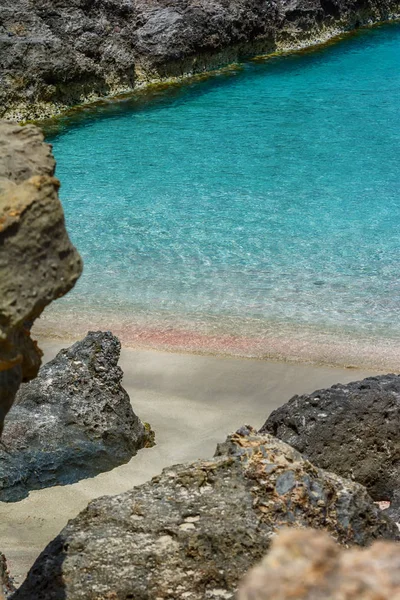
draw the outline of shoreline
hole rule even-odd
[[[101,107],[129,100],[136,95],[145,95],[163,88],[183,85],[203,79],[207,79],[228,71],[247,61],[256,60],[268,60],[272,58],[304,52],[316,52],[366,31],[384,26],[394,25],[400,22],[400,13],[392,13],[387,19],[374,21],[370,16],[368,21],[352,28],[336,26],[320,31],[312,38],[296,40],[296,43],[288,44],[278,41],[275,48],[267,49],[268,41],[258,40],[246,43],[244,47],[228,47],[214,54],[196,56],[181,60],[178,75],[168,74],[164,76],[152,73],[149,74],[139,68],[136,85],[127,88],[118,86],[107,95],[97,95],[92,93],[77,104],[70,105],[58,103],[47,103],[39,101],[35,103],[35,112],[42,112],[41,116],[28,115],[22,105],[18,104],[4,114],[2,118],[16,121],[22,124],[33,123],[45,129],[57,128],[61,119],[71,119],[86,111],[95,111]],[[163,68],[175,71],[174,66],[166,64]],[[188,62],[191,66],[186,69],[181,66]]]
[[[343,332],[331,332],[321,329],[290,326],[278,324],[269,325],[252,323],[252,332],[244,334],[230,331],[221,327],[215,328],[200,326],[194,323],[189,325],[152,324],[136,322],[128,317],[124,318],[117,315],[88,315],[70,316],[59,314],[46,315],[37,320],[32,331],[33,337],[39,337],[45,340],[68,340],[72,342],[84,337],[89,330],[111,330],[120,340],[123,347],[135,350],[146,350],[213,357],[224,357],[276,362],[297,365],[307,365],[345,369],[375,369],[388,372],[400,372],[400,355],[396,338],[377,338]]]
[[[33,562],[44,548],[77,513],[84,509],[89,501],[100,496],[117,494],[143,483],[159,473],[162,469],[174,464],[212,457],[217,443],[223,441],[228,434],[244,424],[261,427],[270,412],[296,394],[308,393],[340,382],[345,383],[378,374],[379,371],[349,370],[327,367],[234,358],[202,356],[147,350],[135,350],[122,348],[120,364],[124,372],[123,384],[130,396],[133,409],[142,420],[150,423],[156,434],[156,444],[153,448],[143,449],[126,464],[92,478],[68,486],[58,486],[31,492],[28,498],[14,503],[0,503],[0,527],[1,549],[7,557],[10,570],[19,586]],[[70,345],[67,341],[52,342],[43,338],[38,340],[45,353],[44,360],[50,360],[61,348]]]

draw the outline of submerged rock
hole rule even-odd
[[[68,292],[74,285],[82,270],[81,259],[70,241],[65,229],[64,214],[58,197],[59,181],[53,177],[55,165],[50,146],[43,143],[43,136],[39,129],[31,125],[23,127],[0,121],[0,435],[5,416],[10,408],[21,381],[26,381],[37,375],[42,354],[30,336],[30,328],[33,322],[50,302]]]
[[[281,533],[273,540],[271,549],[262,562],[248,573],[241,585],[237,600],[400,600],[400,545],[387,542],[375,542],[369,549],[341,549],[325,532],[309,530],[288,530]]]
[[[52,541],[39,557],[15,596],[15,600],[40,599],[80,599],[111,598],[118,600],[133,598],[137,600],[187,599],[196,600],[233,598],[239,580],[263,555],[269,547],[272,535],[283,526],[323,528],[343,544],[367,544],[378,538],[398,539],[398,528],[378,510],[363,487],[315,467],[288,445],[269,435],[257,435],[253,429],[245,427],[230,437],[218,447],[215,458],[169,468],[150,482],[118,496],[101,498],[94,501]]]
[[[3,0],[0,7],[0,116],[17,119],[38,118],[55,114],[73,105],[133,89],[143,82],[204,71],[237,61],[240,57],[283,49],[298,48],[369,23],[387,20],[399,13],[399,0],[287,0],[233,0],[226,2],[211,0],[172,0],[167,3],[162,0],[98,0],[91,2],[80,0],[40,0],[28,3],[24,0]]]
[[[126,462],[142,447],[150,442],[149,434],[140,420],[133,412],[128,395],[121,385],[123,373],[118,365],[120,346],[118,339],[109,332],[90,332],[85,339],[58,353],[56,358],[41,368],[37,378],[21,387],[15,403],[6,420],[0,452],[0,501],[15,501],[27,496],[29,490],[75,482]]]
[[[309,395],[296,396],[272,413],[259,432],[269,433],[281,439],[295,448],[316,465],[363,484],[375,500],[399,501],[397,490],[400,490],[400,375],[388,375],[371,377],[344,385],[338,384],[330,388],[317,391]]]

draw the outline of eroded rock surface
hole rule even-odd
[[[132,409],[128,395],[121,384],[123,373],[118,365],[120,346],[118,339],[109,332],[90,332],[85,339],[65,350],[61,350],[55,358],[41,368],[37,377],[20,388],[15,403],[6,419],[0,451],[0,501],[14,501],[25,497],[30,490],[58,484],[67,484],[112,468],[126,462],[144,445],[151,445],[151,432],[147,431]]]
[[[39,129],[31,125],[24,127],[0,121],[0,434],[4,418],[11,405],[21,381],[29,380],[36,375],[40,365],[41,352],[30,337],[31,324],[51,301],[63,295],[73,287],[82,270],[82,263],[66,232],[62,207],[58,197],[59,181],[53,177],[55,165],[49,145],[43,143],[43,136]]]
[[[196,600],[233,598],[239,580],[262,556],[270,545],[271,536],[283,526],[323,528],[342,543],[367,544],[378,538],[398,539],[398,528],[378,510],[363,487],[315,467],[289,446],[269,435],[258,435],[250,428],[243,428],[218,447],[215,458],[169,468],[150,482],[118,496],[101,498],[94,501],[75,519],[71,521],[55,540],[41,554],[24,583],[15,596],[15,600],[35,598],[45,600],[112,598],[116,600],[131,598],[138,600],[184,599]]]
[[[286,48],[296,48],[362,25],[388,19],[399,13],[399,0],[391,0],[233,0],[229,2],[210,0],[106,0],[34,0],[3,0],[0,9],[0,114],[16,119],[49,116],[84,101],[133,89],[139,83],[170,76],[179,76],[208,69],[235,61],[241,56]]]
[[[400,504],[400,375],[390,375],[370,377],[360,381],[347,384],[337,384],[328,389],[319,390],[309,395],[296,396],[272,413],[260,431],[270,433],[294,447],[312,462],[320,467],[353,479],[364,485],[375,500],[389,500],[393,502],[392,511],[396,502]]]
[[[259,565],[250,571],[241,585],[238,600],[400,600],[400,545],[388,542],[375,542],[369,549],[341,549],[325,532],[309,530],[288,530],[279,534],[273,541],[270,551]]]

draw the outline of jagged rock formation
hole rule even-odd
[[[16,119],[39,118],[55,114],[70,106],[107,95],[131,90],[140,83],[172,76],[179,76],[209,69],[232,62],[245,55],[299,47],[322,40],[364,24],[390,19],[400,12],[398,0],[235,0],[229,2],[210,0],[98,0],[94,2],[90,0],[4,0],[0,8],[0,115]]]
[[[398,575],[400,567],[400,545],[387,542],[375,542],[369,549],[341,549],[326,533],[310,530],[288,530],[279,534],[273,541],[270,551],[259,565],[250,571],[241,585],[238,600],[388,600],[400,600],[400,580]]]
[[[128,461],[142,446],[151,445],[150,434],[133,411],[128,395],[121,385],[123,373],[118,364],[120,349],[119,340],[109,332],[90,332],[84,340],[76,343],[68,349],[59,352],[56,358],[41,368],[37,377],[20,388],[15,403],[7,417],[2,437],[3,445],[0,449],[0,501],[16,501],[28,495],[29,490],[56,485],[71,483],[113,468]]]
[[[372,377],[345,385],[339,384],[327,389],[317,391],[309,395],[296,396],[272,413],[259,432],[270,433],[294,447],[317,466],[334,472],[344,477],[348,477],[364,485],[375,500],[388,500],[400,503],[400,498],[396,492],[400,490],[400,375],[389,375]]]
[[[51,301],[67,293],[74,285],[82,270],[81,259],[69,240],[65,227],[63,211],[58,196],[59,181],[53,177],[55,165],[49,145],[43,143],[43,134],[34,126],[23,127],[0,121],[0,434],[5,416],[12,404],[16,392],[21,382],[28,380],[36,375],[40,365],[41,352],[29,336],[31,324]]]
[[[40,556],[13,600],[41,599],[52,600],[59,599],[72,600],[102,598],[147,600],[184,598],[194,600],[233,598],[239,580],[262,556],[270,545],[271,536],[283,526],[323,528],[342,543],[366,544],[380,537],[397,540],[398,528],[378,510],[363,487],[315,467],[289,446],[269,435],[259,436],[250,428],[243,428],[218,447],[215,458],[169,468],[150,482],[118,496],[101,498],[92,502],[76,519],[72,520]]]

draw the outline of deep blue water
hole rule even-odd
[[[83,256],[86,270],[75,290],[51,310],[74,314],[80,311],[119,313],[151,325],[161,321],[170,328],[179,322],[200,324],[203,328],[219,326],[237,334],[257,334],[266,325],[281,324],[377,337],[400,336],[400,29],[397,25],[370,30],[319,51],[250,62],[218,76],[104,108],[61,129],[52,139],[69,233]]]

